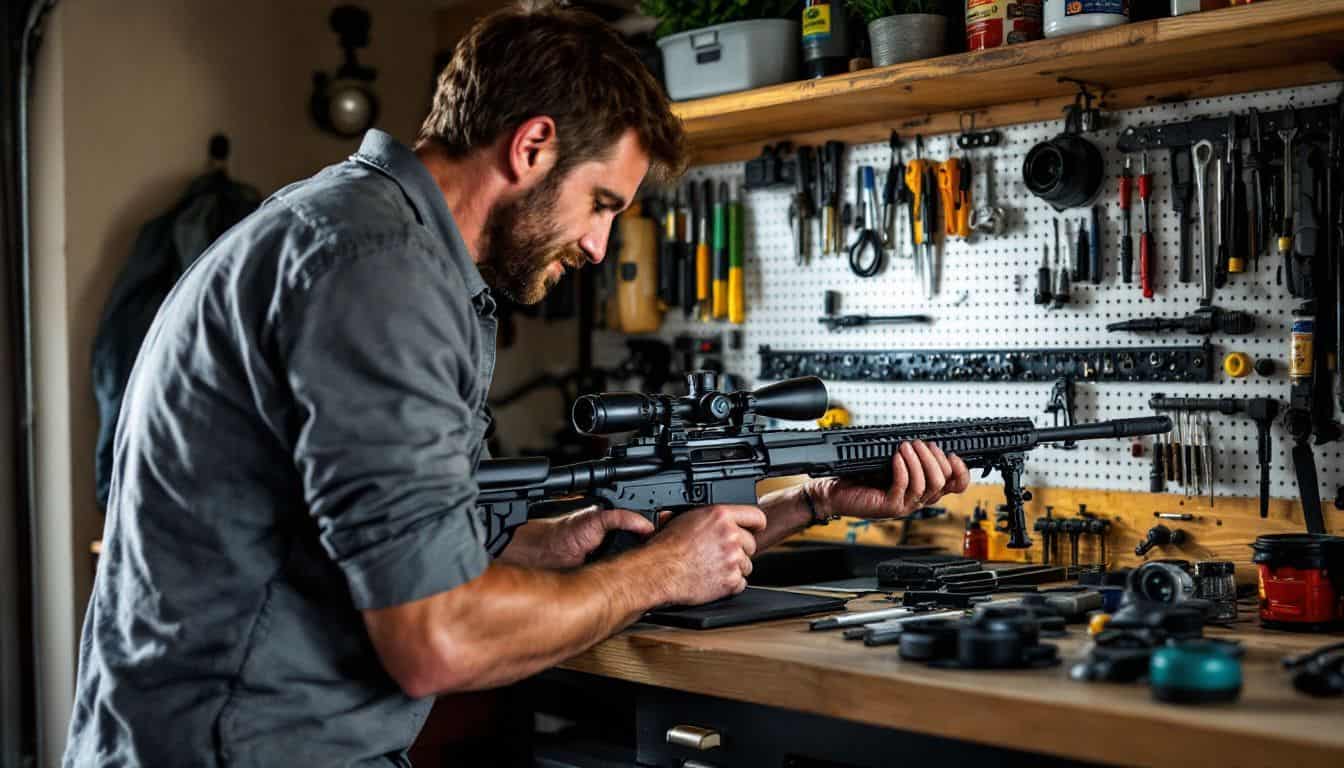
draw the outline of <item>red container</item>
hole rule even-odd
[[[999,47],[1003,45],[1042,39],[1043,0],[966,0],[965,21],[968,49],[972,51]]]
[[[1319,534],[1270,534],[1257,537],[1252,558],[1259,570],[1259,609],[1262,625],[1270,628],[1322,630],[1344,623],[1344,538]]]

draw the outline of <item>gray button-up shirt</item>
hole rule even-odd
[[[457,587],[481,574],[489,560],[474,511],[474,473],[488,419],[484,405],[495,360],[494,305],[430,173],[407,148],[375,129],[352,158],[280,191],[215,243],[177,285],[157,316],[137,359],[121,412],[103,552],[82,634],[78,683],[66,765],[401,765],[432,704],[406,697],[381,666],[358,611],[400,604]]]

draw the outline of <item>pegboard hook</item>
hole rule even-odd
[[[998,130],[976,131],[976,113],[972,111],[964,111],[959,114],[959,124],[960,134],[957,139],[957,145],[965,150],[976,148],[997,146],[1001,140],[1001,135]]]
[[[1100,127],[1101,122],[1100,111],[1092,105],[1094,100],[1100,102],[1100,94],[1104,94],[1108,88],[1103,84],[1090,82],[1068,77],[1058,77],[1057,82],[1074,84],[1079,89],[1072,104],[1064,108],[1065,116],[1065,132],[1074,134],[1081,133],[1089,133]],[[1089,90],[1089,86],[1096,88],[1099,92],[1096,96]]]
[[[959,128],[962,134],[975,133],[975,124],[976,116],[973,111],[964,111],[959,114]],[[969,117],[969,127],[966,125]]]

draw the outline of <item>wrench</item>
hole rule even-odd
[[[973,212],[970,225],[975,231],[993,236],[1001,236],[1006,229],[1006,210],[994,205],[993,158],[987,158],[984,165],[986,185],[985,204]]]
[[[1194,174],[1196,186],[1200,236],[1201,243],[1202,287],[1201,306],[1212,306],[1215,287],[1214,283],[1216,268],[1209,235],[1207,205],[1207,167],[1213,155],[1213,144],[1207,140],[1202,140],[1195,145],[1192,152],[1195,168]]]
[[[1285,127],[1279,130],[1278,134],[1284,145],[1284,164],[1283,168],[1284,186],[1283,225],[1279,236],[1277,245],[1280,256],[1287,257],[1292,248],[1293,234],[1292,230],[1293,208],[1293,141],[1297,133],[1295,125],[1295,113],[1290,111],[1285,118]]]
[[[1229,254],[1228,245],[1225,239],[1225,216],[1227,181],[1225,174],[1226,163],[1220,158],[1215,157],[1211,160],[1215,167],[1216,186],[1213,203],[1214,219],[1214,236],[1213,240],[1216,245],[1216,260],[1215,287],[1220,288],[1225,287],[1228,277],[1228,262]]]

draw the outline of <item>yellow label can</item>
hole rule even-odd
[[[802,15],[802,36],[804,40],[813,39],[824,39],[829,38],[832,29],[831,8],[829,2],[810,6],[804,9]]]
[[[1314,319],[1309,317],[1300,317],[1293,320],[1291,332],[1290,379],[1296,380],[1310,378],[1313,370],[1313,353]]]

